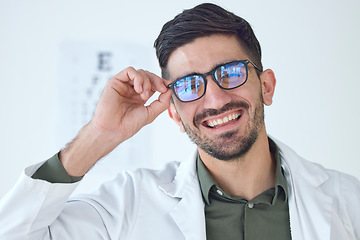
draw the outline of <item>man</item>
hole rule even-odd
[[[127,68],[112,78],[106,85],[90,123],[81,129],[74,141],[48,161],[28,168],[13,190],[2,201],[0,207],[0,238],[5,239],[278,239],[360,239],[360,219],[358,203],[360,196],[360,185],[357,179],[303,160],[285,145],[267,136],[264,120],[263,104],[271,105],[276,82],[273,71],[262,68],[260,46],[249,24],[244,20],[213,4],[202,4],[179,15],[165,25],[155,43],[163,79],[147,71]],[[171,162],[158,171],[142,169],[121,174],[114,180],[105,184],[95,193],[68,199],[80,180],[96,162],[153,120],[165,109],[182,130],[196,143],[198,152],[194,158],[180,163]],[[160,97],[145,108],[145,103],[156,91],[160,92]]]

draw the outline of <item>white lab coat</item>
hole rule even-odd
[[[179,239],[198,240],[206,239],[204,207],[196,171],[195,158],[190,161],[169,163],[160,170],[147,170],[143,169],[118,175],[115,180],[105,184],[94,194],[68,199],[77,184],[53,184],[40,180],[36,180],[29,178],[40,165],[28,168],[11,192],[0,201],[0,240],[47,239],[75,240],[110,239],[167,239],[175,240]],[[289,192],[290,223],[293,240],[360,240],[360,182],[353,177],[332,170],[328,170],[319,165],[305,161],[289,148],[280,142],[275,141],[280,150],[282,164],[288,184]]]

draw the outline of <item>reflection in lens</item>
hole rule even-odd
[[[176,82],[174,86],[176,93],[180,100],[185,101],[192,101],[199,98],[203,95],[204,91],[204,81],[202,77],[201,76],[193,75],[195,76],[190,76],[182,79]]]
[[[240,62],[236,63],[228,64],[217,69],[215,73],[216,79],[220,85],[224,88],[228,88],[228,89],[237,87],[244,83],[246,80],[246,68],[244,64]]]

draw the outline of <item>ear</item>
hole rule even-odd
[[[180,131],[184,133],[185,133],[185,130],[180,117],[178,113],[174,104],[174,103],[171,102],[169,107],[168,109],[168,113],[171,119],[174,120],[175,123],[180,127]]]
[[[276,80],[274,72],[270,69],[268,69],[261,73],[260,77],[262,86],[262,90],[263,102],[266,106],[270,106],[272,104],[273,100],[274,93],[276,84]]]

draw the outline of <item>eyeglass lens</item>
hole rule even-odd
[[[214,79],[221,88],[226,89],[230,89],[235,88],[241,85],[246,81],[247,77],[247,70],[245,64],[242,62],[235,62],[227,64],[217,67],[212,73]],[[177,96],[181,101],[185,102],[192,101],[196,100],[200,98],[204,95],[206,86],[206,82],[203,76],[199,75],[192,75],[179,80],[174,83],[174,91]]]

